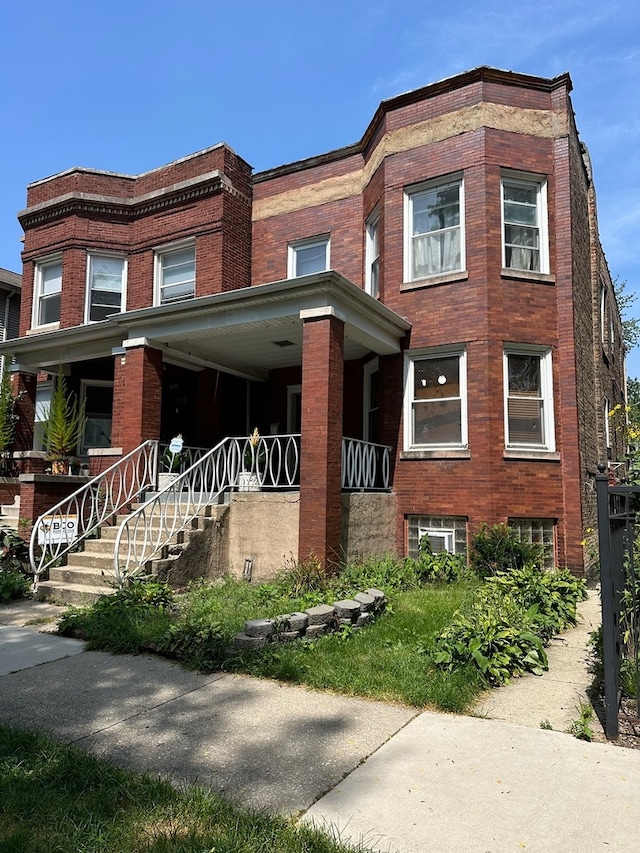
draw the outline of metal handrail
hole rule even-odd
[[[68,496],[38,517],[32,529],[29,553],[35,588],[39,576],[97,528],[118,513],[125,506],[140,495],[143,490],[156,483],[158,444],[157,440],[147,440]],[[72,531],[71,537],[67,538],[68,531]]]
[[[351,438],[342,438],[342,488],[346,490],[388,490],[390,486],[390,461],[391,447]]]
[[[206,507],[217,502],[220,495],[227,489],[236,488],[249,491],[253,488],[296,488],[299,484],[300,456],[300,435],[278,435],[261,437],[254,441],[251,437],[226,438],[198,459],[187,469],[123,520],[117,533],[114,552],[114,570],[116,582],[121,585],[142,571],[150,560],[169,546],[178,534],[189,526]]]

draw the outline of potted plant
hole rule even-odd
[[[260,477],[259,479],[260,468],[265,458],[265,452],[260,434],[257,427],[256,427],[245,443],[245,448],[243,454],[243,467],[239,474],[238,485],[239,491],[260,491]]]
[[[158,472],[158,489],[161,491],[175,481],[180,473],[181,463],[181,456],[183,445],[182,435],[178,433],[178,436],[174,437],[169,445],[165,450],[160,460]]]
[[[47,454],[47,458],[51,463],[51,473],[56,474],[63,474],[69,471],[70,459],[75,459],[75,451],[83,436],[87,419],[85,412],[84,402],[79,403],[75,394],[68,393],[64,376],[61,370],[57,377],[52,394],[47,418],[44,423],[44,444]]]

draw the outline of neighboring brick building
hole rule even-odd
[[[301,433],[299,556],[335,557],[341,542],[341,448],[343,435],[389,446],[397,533],[388,550],[413,554],[426,531],[437,548],[464,549],[468,534],[484,522],[511,521],[525,536],[548,543],[556,564],[582,571],[584,528],[595,525],[594,477],[598,461],[622,457],[625,445],[606,412],[624,401],[624,363],[620,321],[611,279],[599,242],[594,191],[587,154],[575,128],[569,75],[548,79],[479,68],[381,103],[360,143],[254,175],[245,162],[223,143],[137,177],[77,168],[31,184],[20,220],[25,232],[21,337],[14,347],[27,418],[50,386],[31,377],[68,365],[69,383],[86,398],[90,424],[81,453],[91,452],[92,465],[132,449],[145,437],[166,440],[179,431],[190,446],[211,446],[223,436],[245,434],[257,424],[261,432]]]

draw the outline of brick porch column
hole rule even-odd
[[[18,398],[15,408],[15,413],[18,417],[16,424],[14,436],[14,451],[19,452],[31,451],[33,449],[34,433],[35,407],[37,377],[36,373],[19,372],[11,374],[12,395]]]
[[[126,348],[125,354],[115,356],[114,374],[112,447],[121,447],[123,454],[128,453],[146,439],[159,439],[161,418],[162,352],[144,345]]]
[[[340,555],[342,505],[341,480],[341,453],[343,410],[344,338],[344,323],[330,314],[330,309],[321,309],[321,313],[315,310],[300,312],[303,323],[301,450],[299,536],[299,559],[304,560],[314,553],[323,566],[338,562]]]

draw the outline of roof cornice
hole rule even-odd
[[[552,78],[546,78],[493,68],[488,66],[481,66],[410,91],[395,96],[381,102],[360,141],[351,145],[319,155],[276,167],[255,174],[253,178],[254,184],[284,175],[294,173],[354,156],[363,155],[384,117],[389,112],[479,82],[486,82],[531,89],[544,92],[551,92],[565,85],[570,93],[573,87],[570,75],[566,73]]]
[[[206,196],[222,192],[227,192],[249,204],[250,200],[234,188],[233,184],[222,170],[213,170],[202,175],[131,198],[103,195],[73,191],[32,206],[18,213],[18,219],[24,229],[70,214],[83,215],[87,214],[132,219],[152,213]]]

